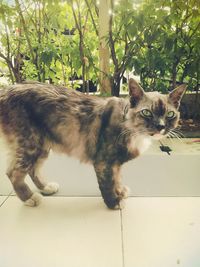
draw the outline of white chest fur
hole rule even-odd
[[[141,154],[145,152],[148,149],[152,142],[150,137],[145,136],[141,135],[142,136],[132,137],[131,141],[129,145],[129,150],[130,152],[134,152],[136,150]]]

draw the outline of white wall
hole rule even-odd
[[[136,196],[200,196],[200,142],[194,142],[190,139],[185,139],[181,142],[177,140],[163,142],[169,145],[173,150],[170,156],[165,153],[160,151],[159,147],[159,143],[155,143],[147,153],[137,159],[136,159],[125,164],[122,169],[123,183],[129,186],[131,190],[131,195]],[[48,181],[54,181],[60,183],[60,190],[58,195],[75,196],[95,196],[100,195],[96,179],[95,173],[92,166],[84,164],[80,164],[78,160],[62,155],[51,154],[43,167],[42,173]],[[6,166],[5,148],[0,145],[0,195],[8,194],[12,189],[9,181],[5,174]],[[28,183],[33,187],[32,182],[28,176],[27,179]]]

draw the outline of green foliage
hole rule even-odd
[[[96,29],[98,29],[98,7],[94,0],[61,1],[55,0],[21,0],[19,7],[16,0],[13,6],[6,1],[0,0],[0,52],[1,68],[7,67],[7,75],[12,82],[19,82],[24,79],[30,79],[42,81],[48,80],[53,83],[68,84],[70,79],[74,79],[76,73],[79,77],[84,75],[84,79],[98,81],[99,74],[98,63],[98,50],[99,42]],[[200,74],[200,0],[175,1],[167,0],[118,0],[112,0],[112,15],[111,36],[105,37],[111,49],[110,77],[114,84],[119,84],[125,70],[134,71],[135,74],[140,75],[142,85],[147,90],[158,90],[166,93],[169,87],[174,87],[176,82],[187,82],[190,89],[198,89]],[[19,10],[23,11],[21,16]]]
[[[139,53],[133,57],[132,65],[135,70],[135,72],[141,76],[142,83],[147,90],[154,90],[155,88],[161,91],[165,91],[165,88],[170,86],[174,87],[176,82],[185,82],[189,83],[189,88],[191,89],[197,86],[198,88],[199,80],[199,71],[200,49],[198,44],[200,40],[200,5],[198,0],[176,1],[151,0],[149,1],[144,1],[139,12],[145,14],[144,25],[145,30],[140,45]]]
[[[11,70],[16,77],[18,72],[19,79],[13,78],[18,82],[24,79],[32,79],[42,81],[49,80],[54,83],[66,84],[70,78],[76,74],[81,77],[82,65],[79,48],[79,36],[76,29],[71,4],[68,2],[41,0],[34,1],[28,0],[22,0],[20,6],[23,11],[23,17],[25,21],[24,26],[16,3],[13,6],[1,1],[2,3],[0,10],[0,20],[4,27],[1,30],[0,44],[3,48],[3,56],[8,59],[10,63],[14,62]],[[98,64],[97,57],[97,52],[98,40],[94,32],[90,30],[92,25],[90,20],[85,21],[86,5],[81,5],[82,11],[81,20],[85,27],[85,40],[93,40],[85,43],[85,55],[88,59],[89,65],[87,69],[88,73],[87,78],[97,80],[96,70],[94,68]],[[26,30],[28,34],[29,40],[27,39]],[[12,19],[9,18],[12,13]],[[19,56],[21,61],[19,63]]]

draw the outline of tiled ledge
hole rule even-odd
[[[172,150],[169,155],[165,152],[161,152],[160,144],[156,141],[149,150],[144,155],[132,162],[126,164],[123,169],[123,174],[125,182],[127,183],[132,190],[132,196],[200,196],[200,144],[199,139],[168,139],[161,142],[164,146],[168,147]]]
[[[123,183],[129,186],[131,190],[131,196],[200,196],[200,144],[199,139],[169,139],[162,141],[163,145],[170,147],[171,150],[170,155],[160,150],[161,143],[155,142],[149,150],[145,154],[138,158],[125,164],[122,169]],[[43,168],[43,176],[49,181],[54,181],[60,183],[60,190],[58,195],[67,196],[98,196],[100,195],[94,171],[92,166],[84,164],[80,164],[78,160],[61,155],[57,155],[52,152],[49,158]],[[0,195],[8,195],[12,189],[10,183],[5,175],[6,165],[5,149],[0,144]],[[26,181],[34,188],[28,176]]]
[[[161,152],[161,148],[160,150],[161,143],[164,145],[170,147],[172,151],[171,154],[173,155],[182,154],[190,154],[194,155],[195,154],[199,155],[200,153],[200,138],[181,138],[179,139],[173,138],[165,139],[164,138],[162,142],[162,139],[161,142],[155,141],[151,147],[145,154],[160,154]]]

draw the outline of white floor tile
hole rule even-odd
[[[4,204],[8,197],[6,196],[0,196],[0,206],[1,208],[3,204]]]
[[[101,198],[74,198],[48,197],[44,198],[40,206],[35,208],[26,207],[15,197],[10,197],[0,209],[0,266],[5,267],[87,267],[122,267],[121,231],[120,212],[108,210],[104,205]]]
[[[128,198],[126,207],[123,211],[123,231],[124,247],[125,267],[173,267],[177,266],[186,267],[200,267],[200,198]]]
[[[9,177],[4,176],[2,177],[1,175],[0,180],[0,195],[5,196],[9,195],[13,189],[11,184],[8,178]]]
[[[7,195],[11,192],[12,188],[11,184],[6,175],[6,171],[7,167],[8,155],[7,157],[8,152],[5,150],[5,146],[2,143],[1,137],[0,139],[0,195]]]

